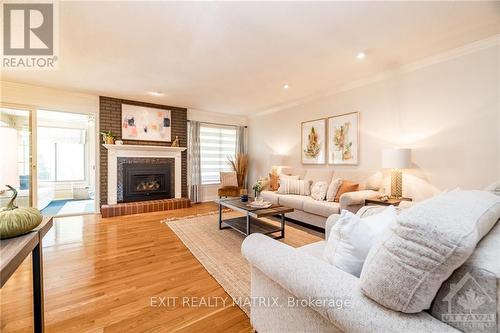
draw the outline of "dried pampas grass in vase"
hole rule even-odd
[[[233,156],[228,157],[228,162],[231,167],[236,173],[237,175],[238,185],[240,188],[245,186],[245,181],[247,173],[248,167],[248,155],[246,154],[236,154],[233,158]]]

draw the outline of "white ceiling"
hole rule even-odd
[[[60,46],[59,69],[51,71],[2,71],[3,80],[21,82],[90,93],[235,114],[250,115],[293,102],[348,83],[499,33],[500,19],[500,2],[223,2],[60,2]],[[355,59],[359,50],[367,52],[367,57],[362,61]],[[147,91],[162,91],[165,96],[157,97],[148,95]],[[287,91],[282,88],[285,82],[291,86]]]

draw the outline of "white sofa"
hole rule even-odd
[[[346,209],[355,213],[360,208],[364,205],[365,199],[375,197],[379,195],[379,191],[382,181],[382,177],[381,173],[369,172],[342,172],[320,169],[308,169],[300,178],[314,182],[321,181],[326,181],[329,185],[333,178],[338,178],[347,180],[360,184],[359,191],[355,192],[346,193],[341,196],[339,202],[318,201],[308,196],[289,194],[281,194],[271,191],[262,191],[261,195],[265,201],[283,205],[289,207],[294,208],[294,212],[286,214],[287,217],[297,221],[318,227],[323,228],[328,217],[333,214],[338,214],[342,209]]]
[[[362,294],[358,278],[335,267],[322,258],[326,241],[321,241],[298,248],[294,248],[260,234],[254,234],[247,237],[242,244],[242,254],[251,264],[251,297],[257,299],[270,299],[274,301],[251,307],[250,318],[253,328],[260,333],[273,332],[430,332],[461,332],[453,327],[437,319],[427,312],[408,314],[391,310],[380,305]],[[498,245],[500,241],[500,221],[481,241],[473,254],[464,264],[493,272],[496,276],[497,292],[497,317],[500,309],[500,261],[498,261]],[[337,306],[291,306],[290,300],[346,300],[345,307]],[[357,214],[362,217],[382,209],[372,206],[361,209]],[[326,239],[330,230],[337,220],[339,215],[333,215],[326,224]]]

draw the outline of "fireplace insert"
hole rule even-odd
[[[167,164],[153,164],[133,163],[123,164],[123,202],[141,201],[150,200],[172,198],[175,196],[173,184],[173,169],[171,165]]]

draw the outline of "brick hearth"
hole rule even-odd
[[[138,202],[121,203],[113,205],[102,205],[101,209],[101,213],[103,218],[144,213],[185,208],[191,207],[191,203],[189,199],[185,198],[176,198],[172,199],[153,200]]]

